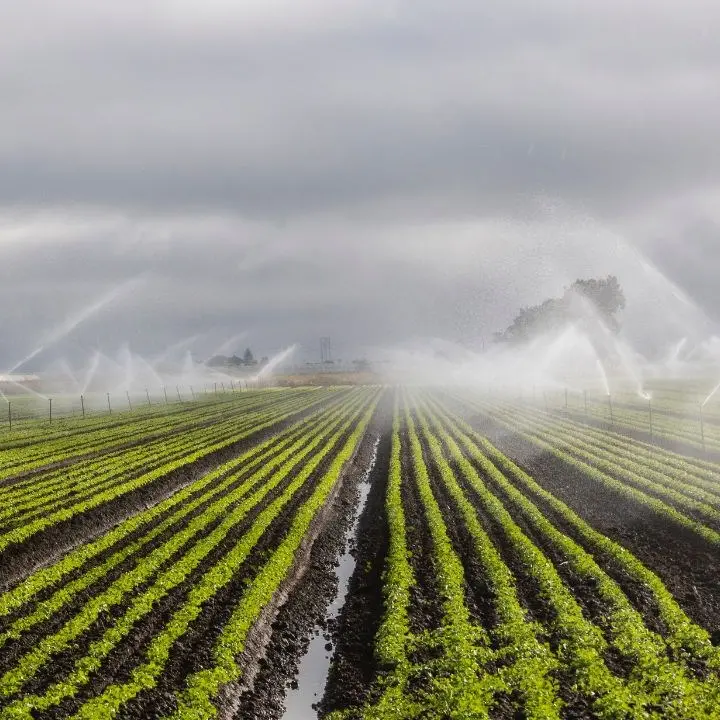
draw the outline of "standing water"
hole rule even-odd
[[[297,678],[297,686],[287,692],[283,720],[307,720],[318,716],[312,706],[322,698],[331,662],[331,651],[326,650],[326,640],[322,631],[317,626],[306,653],[300,661]],[[336,619],[344,605],[347,596],[349,583],[356,566],[356,561],[351,551],[352,540],[356,537],[360,520],[366,505],[371,486],[369,479],[377,460],[379,437],[375,440],[371,461],[358,486],[359,500],[352,524],[345,534],[344,543],[345,550],[339,559],[339,565],[336,571],[338,582],[337,594],[326,611],[326,628],[328,622]]]

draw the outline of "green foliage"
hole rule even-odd
[[[617,313],[625,307],[625,298],[616,276],[609,276],[602,279],[578,279],[566,290],[561,298],[553,298],[545,300],[539,305],[523,307],[507,329],[494,335],[497,341],[515,344],[524,343],[542,334],[556,331],[570,322],[587,320],[588,311],[583,301],[586,301],[607,327],[614,331],[619,329]]]

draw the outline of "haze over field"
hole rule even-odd
[[[35,361],[37,367],[61,355],[83,361],[94,347],[113,354],[126,343],[137,353],[153,355],[190,336],[194,353],[203,358],[238,333],[261,354],[272,354],[297,341],[300,358],[316,357],[319,336],[333,336],[337,355],[348,358],[419,337],[438,337],[476,349],[511,321],[520,306],[558,295],[577,277],[617,275],[628,299],[622,330],[631,346],[659,356],[685,336],[707,339],[720,321],[720,241],[720,157],[716,137],[720,116],[720,47],[712,30],[720,20],[717,3],[604,2],[582,5],[560,0],[481,3],[459,0],[374,2],[354,0],[250,1],[137,0],[111,5],[86,0],[5,2],[0,53],[0,264],[1,268],[0,367],[9,368],[44,342],[54,341]]]

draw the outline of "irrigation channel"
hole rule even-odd
[[[379,387],[267,389],[200,398],[180,405],[26,426],[0,438],[0,719],[134,718],[330,718],[334,720],[389,718],[618,718],[720,719],[720,468],[710,446],[703,453],[680,412],[658,409],[654,421],[673,446],[640,436],[632,411],[618,403],[613,427],[573,411],[467,389]],[[720,442],[715,420],[709,412],[707,445]]]

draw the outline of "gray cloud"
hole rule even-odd
[[[269,350],[296,339],[312,347],[320,333],[344,337],[348,353],[404,335],[435,334],[476,344],[511,317],[517,306],[553,294],[579,274],[618,273],[643,310],[660,296],[673,304],[672,282],[687,290],[698,308],[669,313],[668,337],[690,322],[703,326],[720,315],[712,269],[720,218],[711,201],[698,205],[697,198],[716,198],[720,182],[720,152],[715,138],[720,114],[720,49],[710,29],[720,21],[720,7],[708,1],[577,4],[564,0],[481,3],[459,0],[380,3],[320,0],[284,3],[166,0],[109,5],[82,0],[29,0],[3,8],[6,40],[0,48],[0,261],[8,273],[0,288],[3,334],[13,341],[0,352],[6,364],[69,313],[130,277],[147,272],[146,285],[67,340],[82,346],[129,340],[147,351],[211,327],[219,340],[243,329]],[[619,237],[623,247],[637,246],[672,283],[644,273],[638,257],[617,250]]]

